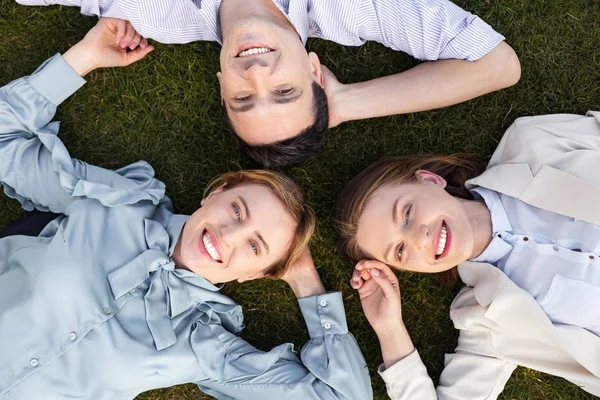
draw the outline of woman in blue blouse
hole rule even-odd
[[[190,216],[175,214],[162,182],[155,179],[153,169],[142,161],[112,172],[71,158],[58,136],[58,123],[50,122],[58,105],[85,83],[81,77],[94,68],[127,65],[144,57],[153,48],[123,21],[103,19],[73,48],[48,60],[33,75],[13,81],[0,90],[0,177],[7,195],[20,201],[24,208],[59,213],[36,237],[17,235],[0,239],[0,399],[130,399],[147,390],[192,382],[205,392],[222,399],[366,399],[372,397],[366,364],[353,337],[348,332],[340,293],[325,292],[306,247],[314,226],[314,215],[304,201],[302,189],[282,174],[265,171],[245,171],[222,175],[211,182],[201,208]],[[264,353],[237,337],[243,326],[241,308],[217,290],[219,284],[234,280],[243,281],[267,276],[287,281],[297,297],[311,337],[298,358],[288,343]]]
[[[343,250],[351,259],[358,261],[351,283],[359,292],[364,312],[379,337],[384,361],[380,370],[392,399],[495,399],[502,391],[511,374],[518,365],[563,377],[596,396],[600,395],[600,206],[600,112],[589,112],[586,116],[562,114],[520,118],[507,130],[484,172],[483,163],[469,156],[406,156],[383,159],[369,167],[350,182],[340,197],[338,208]],[[449,283],[461,279],[465,286],[450,306],[450,316],[460,334],[455,352],[447,355],[437,389],[432,383],[403,322],[398,281],[391,269],[440,274]]]

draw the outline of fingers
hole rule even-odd
[[[127,25],[127,21],[118,19],[114,19],[110,21],[116,28],[116,38],[115,40],[117,45],[121,44],[125,35],[126,35]]]
[[[397,278],[393,271],[391,270],[389,266],[381,262],[374,260],[362,260],[354,267],[359,270],[364,271],[364,270],[369,271],[374,269],[378,270],[383,273],[383,275],[393,283],[397,283]]]
[[[371,272],[374,281],[379,285],[383,292],[385,297],[390,300],[395,299],[400,299],[400,294],[397,286],[394,286],[390,280],[386,278],[382,272],[377,269],[373,269]]]
[[[134,50],[140,44],[142,39],[141,35],[136,32],[138,31],[134,31],[135,33],[129,45],[129,49]]]
[[[152,45],[147,45],[146,47],[142,48],[141,46],[137,48],[134,50],[127,52],[127,60],[125,65],[129,65],[144,58],[147,54],[154,50],[154,46]]]
[[[137,34],[136,30],[133,27],[129,22],[126,22],[126,29],[121,42],[120,45],[123,49],[129,47],[132,41]]]
[[[352,277],[350,283],[353,288],[357,290],[361,288],[366,280],[370,279],[370,273],[367,271],[360,271],[355,269]]]

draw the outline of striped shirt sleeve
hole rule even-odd
[[[357,13],[356,27],[361,40],[371,40],[376,41],[392,49],[405,52],[420,60],[456,59],[472,61],[479,59],[497,46],[504,38],[480,18],[464,10],[447,0],[363,0]]]

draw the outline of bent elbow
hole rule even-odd
[[[521,77],[521,68],[520,61],[515,51],[511,47],[507,45],[507,55],[505,63],[505,69],[507,74],[506,79],[507,84],[506,87],[515,85],[519,81]]]
[[[520,80],[521,74],[521,67],[519,59],[514,49],[503,41],[494,51],[497,53],[494,62],[494,69],[496,77],[496,81],[498,86],[497,89],[501,89],[515,85]]]

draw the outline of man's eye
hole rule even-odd
[[[255,241],[250,241],[250,245],[252,249],[253,252],[257,255],[258,255],[260,250],[258,246]]]
[[[412,204],[410,204],[407,209],[406,212],[405,217],[405,221],[406,225],[408,225],[411,212],[412,208]]]
[[[239,223],[240,221],[241,223],[242,217],[239,207],[234,203],[232,206],[234,213]]]
[[[277,93],[281,95],[286,95],[292,93],[294,90],[294,88],[288,88],[284,89],[280,89],[276,90],[276,94]]]
[[[237,102],[244,102],[248,101],[251,97],[251,95],[246,95],[248,96],[244,96],[236,97],[235,100]]]

